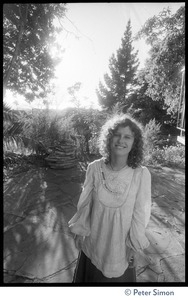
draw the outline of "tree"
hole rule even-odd
[[[163,124],[167,122],[172,122],[171,117],[167,112],[167,106],[164,102],[163,98],[158,101],[154,101],[151,97],[146,94],[148,88],[148,84],[145,78],[145,70],[143,69],[138,72],[137,77],[137,88],[131,98],[131,102],[132,104],[131,108],[133,116],[137,118],[142,124],[146,125],[150,120],[154,119],[161,124]]]
[[[177,112],[181,85],[181,70],[185,63],[185,8],[183,5],[176,13],[172,15],[170,9],[165,9],[156,16],[153,17],[148,20],[137,34],[136,39],[143,37],[145,37],[147,43],[151,45],[150,56],[146,63],[145,70],[145,79],[148,85],[146,94],[155,101],[163,101],[168,107],[168,112],[173,115]]]
[[[36,97],[45,97],[49,80],[53,77],[55,65],[58,61],[58,59],[54,60],[50,55],[49,50],[49,46],[53,43],[55,43],[55,33],[56,29],[53,22],[54,18],[62,18],[65,14],[65,3],[55,4],[52,3],[48,4],[27,3],[15,4],[4,4],[3,9],[3,52],[4,56],[3,65],[3,84],[4,96],[7,88],[13,91],[15,91],[25,96],[28,101],[32,101]]]
[[[121,47],[117,51],[117,55],[112,54],[112,56],[109,61],[109,67],[111,75],[105,74],[104,76],[105,86],[99,81],[99,89],[96,90],[100,105],[104,108],[111,109],[117,103],[121,103],[124,107],[128,107],[130,105],[129,98],[134,88],[135,84],[135,75],[139,64],[137,58],[138,50],[134,54],[134,49],[132,45],[132,40],[131,21],[129,20],[125,31],[124,36],[121,41],[122,41]]]

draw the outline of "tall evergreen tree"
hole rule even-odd
[[[139,64],[137,56],[138,51],[134,52],[134,48],[132,45],[132,38],[131,21],[129,20],[127,24],[126,29],[124,33],[124,37],[122,39],[121,47],[117,51],[117,55],[112,54],[112,56],[109,61],[109,67],[111,75],[105,74],[104,77],[105,85],[102,84],[100,80],[99,87],[96,91],[100,105],[108,110],[113,108],[117,103],[121,103],[124,108],[130,106],[129,102],[129,98],[131,94],[135,84],[135,77],[137,69]]]

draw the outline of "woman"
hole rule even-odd
[[[75,239],[76,245],[80,252],[74,276],[74,282],[136,282],[135,261],[136,252],[148,255],[149,246],[149,242],[145,235],[145,229],[149,221],[151,206],[151,175],[147,168],[141,165],[143,154],[143,138],[141,125],[135,120],[129,116],[123,115],[117,115],[108,120],[102,128],[99,140],[99,148],[102,158],[94,161],[88,165],[83,189],[77,207],[77,212],[69,222],[70,231],[75,234]]]

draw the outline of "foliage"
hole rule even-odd
[[[25,125],[23,120],[19,112],[17,111],[12,110],[4,101],[3,104],[3,178],[5,182],[9,176],[12,172],[13,168],[14,170],[16,165],[19,170],[23,170],[23,167],[24,163],[22,157],[22,156],[17,153],[18,150],[20,145],[23,142],[22,137]]]
[[[167,140],[163,140],[163,136],[161,134],[161,124],[157,123],[155,119],[149,121],[149,123],[145,125],[144,129],[145,151],[144,164],[163,165],[174,167],[184,167],[185,165],[185,147],[182,145],[177,145],[177,143],[173,144],[175,145],[169,145],[174,142],[173,141]]]
[[[3,51],[4,55],[3,66],[3,81],[4,89],[8,88],[13,91],[16,91],[25,96],[28,101],[32,101],[36,97],[44,97],[47,92],[47,87],[50,79],[53,77],[55,64],[59,59],[54,60],[50,55],[49,50],[50,45],[55,44],[55,33],[58,31],[53,22],[54,18],[59,18],[64,16],[65,12],[65,4],[63,3],[56,4],[52,3],[19,3],[8,3],[3,5]]]
[[[164,161],[167,162],[168,165],[174,166],[185,167],[185,146],[183,145],[178,144],[177,146],[164,147]]]
[[[99,104],[104,108],[111,110],[115,104],[120,103],[125,107],[129,107],[129,98],[133,91],[135,83],[135,75],[139,64],[137,58],[138,50],[134,54],[134,49],[132,45],[132,38],[131,23],[129,19],[123,38],[121,46],[117,51],[117,55],[112,54],[112,56],[109,61],[109,67],[111,75],[105,74],[104,76],[105,86],[99,81],[99,89],[96,90],[99,101]]]
[[[97,137],[99,133],[101,127],[104,122],[106,114],[94,109],[88,109],[80,108],[78,109],[73,109],[67,113],[66,117],[70,117],[71,119],[73,131],[71,135],[75,138],[77,146],[78,151],[77,152],[79,158],[90,155],[91,153],[95,153],[98,146],[94,144],[97,142]]]
[[[145,163],[150,164],[156,165],[160,165],[172,167],[183,168],[185,167],[185,146],[181,145],[178,145],[174,146],[166,146],[161,149],[158,147],[157,147],[151,152],[149,156],[146,157],[145,162]]]
[[[5,153],[13,144],[16,147],[21,141],[21,135],[23,131],[24,125],[23,120],[22,122],[19,113],[12,110],[7,104],[8,103],[3,102],[3,145]]]
[[[145,93],[155,101],[164,102],[168,107],[168,112],[172,114],[177,112],[180,94],[181,80],[181,70],[185,63],[185,8],[183,5],[176,13],[172,15],[170,9],[165,9],[156,16],[149,19],[144,25],[138,33],[136,38],[145,37],[147,43],[151,46],[149,58],[144,69],[145,79],[148,84],[147,89]]]
[[[22,145],[31,151],[40,154],[47,154],[52,147],[60,142],[65,139],[71,139],[75,143],[77,150],[77,155],[80,160],[85,156],[89,155],[91,151],[90,146],[91,141],[99,132],[104,115],[96,110],[92,109],[80,109],[79,111],[76,109],[72,109],[64,113],[55,114],[47,110],[43,111],[37,110],[22,116],[23,121],[25,126],[23,132],[21,136],[22,140]]]
[[[137,75],[137,84],[138,84],[137,88],[134,93],[131,97],[131,103],[132,103],[130,108],[134,117],[140,121],[143,125],[145,125],[151,120],[155,118],[156,121],[162,124],[167,123],[171,123],[172,119],[170,115],[168,114],[167,113],[167,107],[162,99],[159,101],[153,101],[151,97],[146,94],[147,88],[148,88],[148,84],[146,81],[144,74],[144,70],[140,70]]]
[[[38,155],[45,155],[49,154],[51,148],[60,142],[65,139],[71,139],[75,143],[77,150],[77,156],[79,160],[86,160],[90,154],[96,154],[98,150],[97,147],[97,139],[100,129],[104,122],[106,114],[94,109],[80,109],[78,110],[74,108],[61,113],[54,113],[49,110],[34,110],[31,112],[26,114],[22,112],[21,116],[23,124],[23,129],[20,135],[20,141],[19,145],[13,145],[9,150],[16,152],[20,151],[23,155],[26,152],[35,153]]]
[[[157,123],[155,119],[151,120],[146,124],[144,128],[144,138],[145,150],[145,154],[146,156],[153,152],[153,151],[160,143],[160,132],[161,125],[158,123]]]
[[[48,154],[49,148],[54,146],[57,143],[63,140],[66,136],[67,124],[64,124],[62,117],[55,115],[51,115],[48,110],[40,111],[35,110],[27,115],[24,120],[25,126],[25,130],[22,135],[23,144],[25,147],[38,154]]]
[[[89,109],[85,109],[80,107],[80,101],[77,96],[77,92],[79,92],[81,86],[81,82],[76,82],[74,85],[68,88],[68,92],[72,97],[72,101],[75,105],[76,108],[68,112],[68,115],[71,116],[71,119],[73,130],[72,136],[75,138],[77,147],[77,156],[80,160],[84,159],[86,161],[91,153],[95,153],[97,148],[95,144],[97,142],[97,138],[96,138],[98,131],[99,133],[99,128],[101,125],[100,118],[101,120],[101,113],[96,110],[91,108]]]
[[[13,122],[17,119],[18,113],[13,111],[11,107],[5,102],[3,102],[3,121],[6,122]]]

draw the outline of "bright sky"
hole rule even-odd
[[[180,6],[185,5],[184,2],[158,2],[154,3],[68,3],[66,17],[62,21],[65,31],[58,39],[65,51],[62,57],[62,61],[58,66],[56,72],[57,79],[55,83],[56,85],[56,94],[50,105],[51,108],[62,109],[72,105],[70,101],[70,97],[66,89],[78,82],[82,83],[80,91],[77,95],[80,102],[81,106],[98,108],[98,104],[97,97],[95,92],[100,80],[103,82],[104,74],[109,72],[109,60],[113,53],[115,54],[121,45],[121,40],[125,31],[128,20],[131,19],[131,23],[133,36],[139,31],[142,26],[147,20],[160,12],[165,8],[169,7],[174,14]],[[25,102],[23,97],[19,97],[15,104],[15,98],[11,97],[10,93],[7,93],[7,98],[12,107],[23,108],[36,107],[40,108],[43,106],[37,101],[29,105]],[[147,58],[148,47],[143,40],[133,43],[134,49],[139,51],[140,68],[144,66],[145,59]]]

